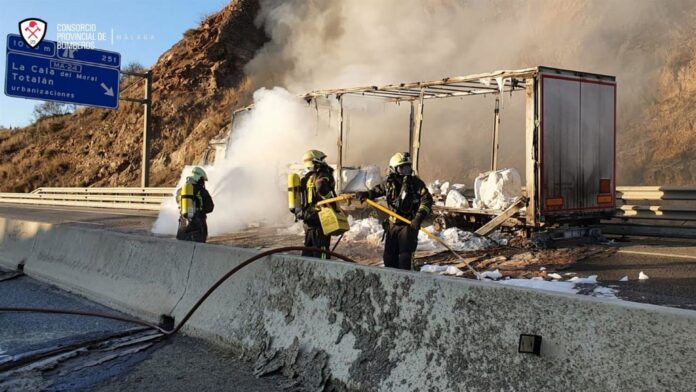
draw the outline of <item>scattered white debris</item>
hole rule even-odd
[[[499,280],[502,276],[502,275],[497,268],[496,270],[492,271],[486,271],[479,273],[479,275],[480,279],[482,279]]]
[[[539,271],[540,270],[541,271],[545,271],[546,269],[546,267],[542,267],[544,266],[540,267]]]
[[[597,285],[593,290],[590,295],[594,297],[608,298],[613,299],[619,299],[616,294],[617,294],[618,290],[608,287],[601,286]]]
[[[449,266],[445,271],[443,274],[447,275],[462,276],[464,275],[464,272],[458,268],[454,266]]]
[[[432,226],[424,228],[442,240],[455,251],[469,251],[485,249],[493,245],[494,242],[484,237],[476,236],[473,233],[465,231],[455,227],[446,229],[441,232],[436,232]],[[438,242],[437,242],[421,231],[418,235],[418,250],[423,251],[443,251],[447,249]]]
[[[477,177],[474,185],[475,195],[474,208],[479,204],[481,208],[485,208],[499,210],[503,210],[510,206],[515,199],[522,195],[521,180],[519,173],[514,168],[510,168],[484,173]]]
[[[456,190],[450,190],[447,194],[445,205],[446,207],[457,208],[469,208],[470,204],[463,194]]]
[[[426,264],[421,267],[420,272],[437,273],[445,272],[447,270],[448,266],[444,265],[436,265]]]
[[[597,284],[597,275],[590,275],[589,277],[585,278],[574,277],[570,279],[568,280],[576,284]]]
[[[619,280],[619,281],[624,282],[629,281],[629,280],[628,276],[624,276],[624,277]]]
[[[551,281],[544,280],[543,278],[537,277],[530,279],[508,279],[499,281],[499,283],[522,287],[573,294],[578,294],[604,298],[619,299],[616,295],[618,291],[612,288],[601,286],[597,284],[597,276],[593,275],[586,278],[581,278],[575,277],[566,281],[555,280]],[[559,276],[559,274],[553,274]]]
[[[441,194],[446,195],[448,195],[448,193],[450,189],[450,182],[446,181],[441,184],[440,189]]]
[[[556,280],[561,280],[562,278],[562,276],[560,274],[556,273],[552,273],[547,275],[549,277]]]
[[[371,217],[369,218],[355,220],[352,216],[348,216],[350,227],[349,231],[344,234],[344,239],[350,241],[358,241],[365,240],[373,234],[379,238],[380,240],[383,232],[383,228],[379,220]]]
[[[645,280],[649,279],[649,276],[642,271],[640,271],[638,279],[641,280]]]
[[[430,273],[437,273],[443,275],[464,276],[464,271],[454,266],[448,265],[450,266],[444,265],[434,265],[426,264],[421,267],[420,271]]]
[[[437,179],[427,186],[427,188],[431,194],[432,195],[438,195],[442,194],[442,189],[441,191],[442,183],[439,179]]]
[[[509,280],[498,281],[503,284],[521,287],[546,290],[549,291],[560,292],[572,294],[576,294],[577,290],[574,289],[575,284],[571,282],[559,282],[531,279],[509,279]]]
[[[489,239],[502,246],[507,246],[510,242],[510,241],[513,237],[514,236],[509,233],[504,233],[499,230],[497,230],[492,233],[488,235],[488,239]]]

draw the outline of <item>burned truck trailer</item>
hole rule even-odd
[[[435,210],[442,220],[466,225],[467,229],[480,227],[484,235],[501,225],[525,230],[528,234],[541,233],[560,227],[586,227],[612,215],[615,209],[616,93],[616,79],[612,76],[540,66],[518,70],[508,70],[419,82],[314,91],[302,96],[310,106],[319,110],[316,103],[318,99],[333,100],[339,108],[337,131],[337,174],[345,168],[344,153],[346,130],[343,100],[345,96],[378,98],[386,102],[410,104],[410,118],[408,123],[409,147],[417,173],[419,164],[424,106],[430,100],[486,95],[496,96],[490,170],[497,170],[500,118],[498,99],[502,94],[525,94],[525,173],[523,197],[506,211],[472,208],[457,208],[437,206]],[[216,156],[224,156],[228,138],[234,127],[234,119],[253,109],[246,107],[236,110],[232,122],[221,138],[211,141],[210,151],[216,151]],[[337,187],[342,190],[341,175],[337,175]]]

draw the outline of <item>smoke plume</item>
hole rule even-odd
[[[217,207],[209,220],[211,234],[233,231],[253,222],[275,223],[288,218],[285,202],[285,175],[288,163],[299,162],[302,152],[312,147],[326,150],[329,162],[336,163],[337,102],[322,100],[311,107],[295,96],[311,90],[427,80],[505,69],[525,68],[540,65],[613,75],[617,76],[619,91],[619,147],[623,128],[642,120],[644,109],[654,98],[657,78],[674,34],[687,28],[687,15],[693,15],[696,4],[688,1],[581,0],[531,1],[503,0],[378,0],[325,1],[321,0],[262,0],[257,22],[271,38],[245,68],[245,72],[260,89],[254,96],[256,108],[233,127],[226,161],[210,169],[210,188]],[[470,184],[475,175],[489,168],[494,96],[428,101],[424,111],[421,176],[427,181],[441,178]],[[391,153],[408,150],[409,103],[398,105],[368,98],[345,97],[346,165],[376,164],[384,168]],[[501,151],[500,164],[524,172],[524,95],[502,97]],[[176,225],[176,212],[171,205],[168,213],[163,212],[155,231],[173,233]]]
[[[655,98],[656,80],[675,35],[688,27],[688,15],[693,15],[696,3],[686,0],[663,1],[643,0],[489,0],[378,0],[327,1],[317,0],[261,0],[261,11],[257,20],[271,39],[247,66],[246,71],[261,86],[280,85],[295,93],[318,89],[438,79],[443,77],[541,65],[613,75],[617,76],[619,88],[619,146],[623,130],[641,121],[645,107]],[[453,176],[469,182],[476,173],[489,167],[494,98],[465,98],[425,104],[422,175],[431,180],[439,176]],[[371,124],[371,120],[383,115],[380,103],[363,114],[368,120],[359,121],[360,113],[353,113],[350,138],[353,164],[375,163],[382,164],[392,152],[404,149],[403,135],[407,132],[408,114],[386,115],[394,120],[393,125]],[[524,119],[523,114],[524,96],[504,100],[502,112],[501,149],[503,164],[516,167],[523,173]],[[460,166],[446,165],[442,162],[458,162]],[[377,135],[375,141],[361,135]]]
[[[263,88],[254,93],[255,109],[240,117],[230,137],[226,159],[212,167],[205,167],[209,180],[206,186],[215,203],[215,209],[208,219],[209,233],[213,235],[226,233],[245,228],[252,223],[274,224],[289,219],[286,194],[288,166],[292,163],[301,163],[302,155],[309,148],[327,149],[334,141],[328,132],[317,133],[315,128],[316,114],[303,100],[281,88],[267,89]],[[177,225],[178,213],[174,200],[170,200],[162,209],[153,229],[156,234],[175,234]],[[185,167],[179,187],[188,173]]]

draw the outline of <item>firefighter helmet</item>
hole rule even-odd
[[[197,166],[192,168],[189,177],[193,179],[195,181],[193,182],[198,182],[202,179],[207,182],[208,178],[206,172],[201,168]]]
[[[395,171],[397,167],[403,165],[408,164],[412,164],[412,159],[411,161],[410,153],[406,152],[402,153],[397,153],[392,156],[389,161],[389,168]]]
[[[324,163],[324,159],[326,158],[326,154],[318,150],[309,150],[303,154],[303,163],[306,168],[312,168],[316,164],[320,163]]]

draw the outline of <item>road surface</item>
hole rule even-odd
[[[182,335],[169,339],[133,344],[122,348],[104,347],[88,350],[82,349],[73,354],[39,359],[13,369],[2,369],[3,361],[33,352],[64,346],[141,328],[125,322],[79,316],[12,313],[0,313],[0,391],[44,390],[49,391],[194,391],[248,391],[252,392],[285,391],[284,386],[291,385],[290,381],[281,376],[257,378],[253,375],[252,365],[239,360],[232,352],[213,346],[204,341]],[[79,310],[117,314],[115,311],[31,278],[24,276],[0,282],[0,307],[41,307]],[[139,334],[153,334],[149,330]]]

